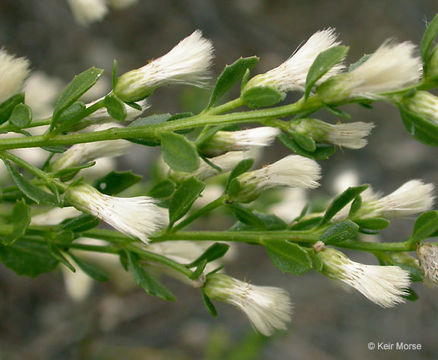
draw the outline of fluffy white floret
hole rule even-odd
[[[88,25],[91,23],[101,20],[106,15],[108,11],[107,6],[105,0],[67,0],[70,6],[74,16],[77,22],[82,25]]]
[[[101,193],[91,186],[86,184],[82,184],[68,188],[66,194],[66,198],[68,202],[79,210],[92,215],[100,219],[113,227],[123,233],[139,239],[145,243],[148,243],[148,236],[164,225],[166,221],[166,214],[165,210],[157,206],[156,201],[150,197],[144,196],[125,198],[110,196]]]
[[[438,247],[436,243],[425,243],[417,248],[417,253],[419,261],[420,266],[424,274],[426,279],[434,285],[438,285]]]
[[[258,286],[243,282],[223,274],[214,274],[208,277],[205,287],[206,294],[213,299],[226,302],[235,306],[245,313],[253,326],[261,333],[266,336],[272,335],[274,331],[278,329],[285,330],[287,322],[290,322],[292,314],[292,303],[289,296],[285,290],[276,287]]]
[[[30,64],[28,60],[24,58],[18,58],[14,56],[7,53],[5,49],[0,49],[0,84],[1,82],[0,91],[0,104],[6,100],[20,91],[22,87],[24,81],[28,75],[30,71]]]

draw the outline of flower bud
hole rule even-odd
[[[398,303],[404,302],[403,296],[409,295],[407,291],[410,284],[410,276],[408,271],[404,270],[397,266],[387,266],[367,265],[351,261],[348,257],[338,250],[331,248],[323,248],[315,254],[323,264],[322,273],[332,279],[340,281],[356,289],[371,301],[383,307],[392,307]]]
[[[367,140],[363,138],[368,136],[375,125],[372,123],[357,122],[341,124],[331,124],[315,119],[302,119],[291,124],[291,128],[295,131],[301,134],[308,135],[318,142],[324,143],[328,143],[352,149],[358,149],[362,148],[367,144]]]
[[[421,269],[425,276],[427,280],[430,280],[433,284],[438,285],[438,244],[434,243],[424,243],[417,248],[417,253]]]
[[[256,128],[238,131],[219,131],[201,147],[201,151],[208,156],[216,156],[229,151],[249,150],[254,147],[265,147],[270,145],[275,140],[276,136],[280,133],[279,129],[271,127],[259,127]]]
[[[305,86],[307,74],[317,56],[322,52],[340,43],[336,41],[337,36],[334,29],[327,29],[315,33],[309,38],[305,44],[294,52],[291,57],[279,66],[263,74],[258,75],[249,80],[242,92],[243,96],[250,89],[258,87],[270,87],[281,93],[284,98],[287,92],[296,90],[303,91]],[[319,82],[319,83],[338,73],[343,69],[343,65],[339,64],[333,67]]]
[[[320,185],[317,181],[320,177],[320,167],[315,161],[298,155],[290,155],[272,164],[268,165],[263,168],[242,174],[236,178],[240,185],[240,191],[234,200],[245,202],[251,201],[258,197],[263,191],[275,187],[283,186],[303,188],[314,188]]]
[[[322,100],[326,103],[337,103],[349,98],[380,99],[384,97],[384,93],[394,91],[413,84],[419,81],[422,71],[422,66],[421,59],[414,56],[415,46],[409,42],[404,42],[398,44],[386,41],[367,59],[358,66],[349,72],[333,77],[326,82],[320,85],[317,89],[317,93]]]
[[[412,96],[402,98],[401,106],[403,110],[404,109],[420,117],[425,121],[435,127],[438,127],[438,97],[426,91],[418,91]]]
[[[197,30],[188,37],[184,39],[165,55],[149,63],[141,68],[127,72],[119,77],[115,87],[114,92],[119,98],[126,102],[135,102],[151,95],[155,89],[161,86],[169,84],[183,84],[204,87],[210,78],[209,71],[213,56],[213,47],[210,41],[202,37],[201,31]]]
[[[277,329],[286,330],[286,322],[290,322],[292,313],[292,303],[286,291],[280,288],[263,286],[257,286],[244,282],[238,280],[224,274],[216,273],[208,276],[204,288],[205,294],[211,299],[225,302],[235,306],[246,314],[254,328],[264,335],[269,337]]]
[[[0,49],[0,77],[1,81],[0,94],[0,103],[2,103],[6,100],[20,91],[22,87],[24,81],[30,72],[29,68],[30,64],[28,60],[24,58],[17,58],[12,55],[8,54],[4,49]]]
[[[91,186],[86,184],[81,184],[68,188],[65,194],[65,198],[68,203],[79,210],[92,215],[107,223],[119,231],[142,241],[148,244],[148,236],[160,228],[166,221],[166,217],[165,210],[157,206],[155,200],[149,197],[143,196],[128,198],[123,198],[106,195],[101,193]]]

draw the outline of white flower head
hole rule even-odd
[[[1,85],[0,90],[0,104],[20,91],[22,87],[24,81],[28,75],[30,71],[30,64],[28,60],[24,58],[18,58],[14,56],[7,53],[5,49],[0,49],[0,81]]]
[[[418,82],[422,73],[422,63],[420,58],[414,55],[415,45],[410,42],[396,43],[390,41],[386,41],[365,61],[349,73],[342,74],[331,79],[321,86],[317,91],[324,101],[329,103],[336,102],[349,98],[355,98],[378,99],[383,97],[383,93],[394,91]]]
[[[271,127],[256,127],[258,128],[236,131],[219,131],[202,146],[202,152],[209,156],[216,156],[228,151],[238,151],[242,150],[245,151],[255,147],[266,147],[272,144],[276,137],[280,133],[279,129]]]
[[[263,74],[260,74],[252,78],[246,85],[243,91],[244,92],[253,87],[271,87],[280,92],[284,97],[287,92],[297,90],[304,91],[307,74],[316,57],[322,52],[341,43],[336,41],[337,37],[335,33],[335,29],[326,29],[315,33],[308,39],[306,43],[296,50],[291,57],[279,66]],[[317,82],[319,83],[340,72],[345,67],[341,64],[337,64],[325,75]]]
[[[321,142],[329,143],[343,147],[353,149],[359,149],[364,147],[367,143],[366,138],[374,127],[373,123],[358,122],[348,123],[331,124],[315,119],[306,118],[292,124],[293,131],[310,136],[316,141]]]
[[[120,9],[124,9],[133,5],[137,3],[139,1],[137,0],[106,0],[109,5],[110,6],[114,9],[118,10]]]
[[[422,243],[417,249],[417,253],[421,269],[425,275],[426,279],[435,285],[438,285],[438,248],[437,244],[433,243]]]
[[[290,155],[272,164],[266,166],[260,169],[245,173],[236,178],[240,184],[241,190],[238,195],[239,200],[244,201],[250,201],[259,196],[261,192],[270,188],[282,186],[304,188],[315,188],[319,186],[318,180],[320,179],[320,167],[317,162],[299,155]]]
[[[275,287],[261,286],[257,286],[244,282],[238,280],[224,274],[215,273],[207,277],[207,281],[204,287],[205,294],[212,299],[225,302],[235,306],[246,314],[254,328],[264,335],[269,337],[277,329],[285,330],[287,322],[290,322],[292,313],[292,304],[289,296],[285,290]]]
[[[132,144],[132,143],[126,140],[117,139],[119,140],[109,140],[96,142],[75,144],[57,158],[51,166],[53,171],[57,171],[71,167],[77,166],[100,158],[109,157],[114,157],[122,155],[128,151]],[[121,125],[113,123],[107,123],[96,126],[92,126],[88,128],[91,131],[99,131],[117,127],[122,127]]]
[[[252,158],[251,153],[247,151],[231,151],[224,154],[208,159],[215,167],[211,166],[204,161],[201,161],[199,168],[193,173],[178,172],[172,173],[172,177],[174,177],[179,180],[182,180],[191,176],[194,176],[201,180],[205,180],[214,176],[225,173],[231,171],[241,160]]]
[[[213,47],[210,41],[202,37],[201,31],[197,30],[177,44],[172,50],[165,55],[157,59],[153,60],[143,67],[126,73],[119,77],[114,91],[123,101],[130,102],[141,100],[150,95],[158,87],[169,84],[183,84],[204,87],[210,78],[210,69],[213,57]]]
[[[107,6],[105,0],[68,0],[70,6],[76,21],[80,24],[85,26],[91,23],[102,20],[108,11]]]
[[[410,275],[408,271],[404,270],[397,266],[389,266],[367,265],[355,262],[350,259],[340,251],[330,248],[325,248],[317,253],[318,258],[322,261],[323,265],[322,273],[328,277],[342,282],[356,289],[371,301],[383,307],[388,308],[400,303],[404,302],[403,296],[409,295],[407,291],[410,284]]]
[[[145,196],[126,198],[117,197],[106,195],[101,193],[91,186],[86,184],[72,186],[66,191],[65,196],[68,202],[79,210],[92,215],[104,221],[119,231],[142,241],[148,244],[148,236],[164,225],[166,221],[166,214],[165,210],[157,206],[155,200],[149,197]]]

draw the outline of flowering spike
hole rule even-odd
[[[132,145],[129,141],[118,139],[120,140],[109,140],[91,143],[82,143],[74,145],[56,159],[51,166],[53,171],[57,171],[71,167],[77,166],[104,157],[113,157],[125,154]],[[110,128],[121,127],[120,125],[113,123],[107,123],[101,125],[89,127],[89,130],[96,131],[106,130]]]
[[[318,88],[317,92],[324,102],[331,103],[335,103],[348,98],[356,98],[379,99],[383,97],[382,93],[394,91],[410,85],[419,81],[422,73],[422,64],[420,58],[414,56],[415,45],[410,42],[396,43],[386,41],[365,61],[348,73],[342,74],[332,78]]]
[[[77,22],[82,25],[86,26],[93,22],[99,21],[106,15],[108,10],[105,0],[68,0],[70,6],[72,10],[74,16]]]
[[[220,274],[216,273],[208,276],[204,288],[206,295],[212,299],[225,302],[235,306],[246,314],[254,328],[264,335],[269,337],[277,329],[286,330],[286,322],[290,322],[292,313],[292,304],[288,294],[285,290],[276,287],[258,286],[252,285],[248,283],[240,281],[224,274]]]
[[[367,145],[367,140],[363,138],[369,135],[371,131],[374,127],[373,123],[356,122],[340,124],[331,124],[315,119],[302,119],[292,125],[293,130],[299,133],[311,136],[316,141],[329,143],[340,146],[352,149],[359,149]]]
[[[119,77],[114,92],[121,99],[126,102],[132,102],[140,100],[151,95],[154,90],[161,86],[169,84],[184,84],[202,87],[206,86],[209,79],[209,70],[212,62],[213,54],[213,47],[210,41],[202,37],[201,31],[197,30],[179,43],[169,52],[165,55],[140,68],[126,73]]]
[[[148,243],[148,236],[160,228],[165,223],[166,219],[165,210],[157,206],[155,200],[149,197],[143,196],[128,198],[124,198],[109,196],[101,193],[91,186],[86,184],[79,185],[70,187],[65,193],[65,197],[68,202],[79,210],[92,215],[104,221],[121,232],[133,237],[138,238],[145,243]]]
[[[260,127],[256,128],[238,131],[218,131],[209,141],[202,146],[202,152],[209,156],[216,156],[228,151],[249,150],[254,147],[265,147],[270,145],[275,140],[276,136],[280,133],[279,129],[271,127]]]
[[[438,248],[437,244],[433,243],[424,243],[417,248],[417,253],[420,265],[421,268],[427,280],[431,282],[436,285],[438,285]]]
[[[410,276],[408,271],[404,270],[397,266],[387,266],[367,265],[355,262],[351,260],[341,252],[332,248],[323,248],[317,252],[317,256],[323,264],[322,273],[330,278],[341,281],[357,290],[370,300],[375,303],[383,307],[388,308],[404,301],[403,296],[409,295],[406,289],[410,287]]]
[[[241,188],[237,198],[241,201],[251,201],[260,195],[263,191],[274,187],[283,186],[303,188],[314,188],[319,186],[320,170],[318,163],[313,160],[297,155],[290,155],[272,164],[268,165],[263,168],[242,174],[236,178],[239,181]]]
[[[258,87],[271,87],[275,89],[285,96],[287,92],[297,90],[304,91],[307,74],[317,56],[322,52],[341,43],[336,41],[337,37],[334,29],[326,29],[315,33],[308,39],[306,43],[295,51],[290,58],[279,66],[263,74],[260,74],[252,78],[247,84],[243,90],[244,93],[251,88]],[[343,64],[337,64],[317,83],[319,83],[340,72],[343,68]]]
[[[30,72],[29,68],[30,64],[28,60],[24,58],[17,58],[14,56],[7,53],[5,49],[0,49],[0,80],[1,84],[0,91],[0,104],[6,100],[20,91],[22,87],[24,81]]]

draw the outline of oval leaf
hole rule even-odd
[[[312,269],[312,262],[308,252],[298,245],[287,241],[264,241],[263,243],[274,265],[284,273],[292,273],[298,275],[300,275]]]
[[[12,211],[12,221],[13,219],[12,228],[12,232],[8,235],[3,238],[3,242],[5,245],[9,245],[13,243],[22,236],[24,235],[30,223],[31,218],[30,215],[30,209],[28,205],[26,205],[24,201],[18,201],[15,205]]]
[[[161,135],[161,145],[163,158],[170,168],[176,171],[193,172],[198,169],[200,161],[197,151],[196,146],[182,135],[174,133],[165,133]]]
[[[126,108],[123,102],[113,94],[110,94],[106,96],[104,100],[104,104],[108,112],[111,117],[118,121],[125,121],[127,114]]]
[[[353,222],[349,220],[346,220],[335,224],[329,227],[321,236],[319,240],[323,242],[327,245],[335,244],[346,240],[355,239],[358,234],[358,225]]]
[[[432,210],[433,211],[428,211],[420,215],[417,219],[414,226],[413,233],[411,238],[418,242],[431,236],[438,231],[438,211]]]
[[[253,108],[260,108],[265,107],[272,106],[278,103],[284,99],[284,95],[275,89],[271,87],[252,87],[244,92],[241,97],[243,101],[248,107]]]
[[[31,108],[27,105],[23,104],[19,104],[14,107],[14,108],[10,117],[9,118],[9,122],[14,125],[20,128],[24,128],[28,126],[31,122],[32,118],[32,113]]]
[[[173,195],[170,201],[169,208],[169,220],[171,225],[187,213],[191,207],[193,203],[199,196],[205,187],[205,184],[201,181],[191,176],[190,178],[184,181],[178,188]]]

